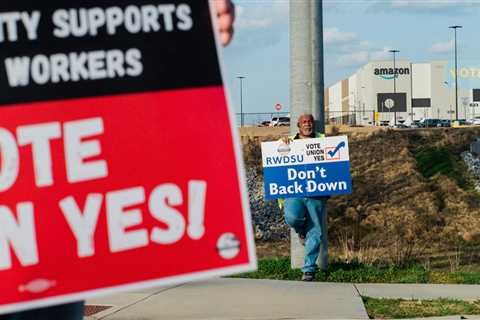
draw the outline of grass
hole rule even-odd
[[[453,161],[452,161],[450,153],[446,149],[442,148],[431,148],[421,151],[414,156],[417,162],[418,168],[423,175],[427,178],[433,177],[434,175],[441,174],[449,176],[454,169]]]
[[[439,283],[476,284],[480,284],[480,272],[462,272],[434,271],[429,271],[419,265],[412,264],[412,265],[400,267],[394,266],[383,267],[379,266],[370,266],[355,262],[351,263],[335,262],[330,265],[328,271],[328,275],[323,272],[317,272],[315,281],[341,282],[358,283]],[[245,273],[233,276],[237,278],[263,279],[280,280],[301,280],[302,272],[298,269],[291,269],[290,264],[290,260],[287,256],[282,258],[271,258],[259,260],[257,272]]]
[[[422,150],[415,153],[415,157],[418,169],[425,178],[433,178],[438,175],[443,175],[448,177],[455,181],[459,187],[467,191],[475,190],[471,180],[471,178],[466,166],[460,156],[455,156],[446,148],[439,147],[441,148],[423,148]]]
[[[363,300],[368,314],[371,319],[378,318],[389,318],[394,319],[409,318],[441,316],[458,315],[471,315],[480,314],[480,301],[463,301],[443,299],[433,300],[414,300],[392,299],[378,299],[363,297]]]

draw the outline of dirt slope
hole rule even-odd
[[[468,176],[458,160],[458,156],[480,133],[479,129],[444,129],[440,130],[395,131],[381,130],[366,132],[347,132],[349,137],[353,194],[347,196],[333,197],[329,202],[329,240],[347,260],[355,258],[367,262],[380,261],[402,263],[418,258],[428,252],[438,251],[469,247],[480,244],[480,196],[469,188]],[[277,135],[269,136],[243,138],[243,142],[246,166],[248,171],[255,172],[254,179],[262,179],[259,141],[276,139]],[[270,214],[273,210],[271,204],[262,204],[254,201],[252,206],[253,216],[266,217],[266,211],[275,218],[277,224],[281,223],[281,213]],[[431,163],[434,172],[437,164],[444,169],[426,178],[425,173]],[[251,197],[257,199],[262,191],[257,188],[250,188]],[[437,155],[436,150],[441,150],[439,158],[422,158],[417,155]],[[422,165],[422,172],[418,169]]]

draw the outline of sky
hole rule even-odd
[[[393,55],[387,51],[394,49],[400,50],[396,57],[399,60],[403,59],[413,62],[426,62],[434,60],[446,60],[453,63],[454,57],[454,31],[447,26],[460,25],[464,27],[457,30],[457,49],[459,65],[480,66],[480,0],[323,0],[324,63],[325,86],[329,86],[355,73],[357,69],[372,60],[391,60]],[[240,113],[240,80],[236,77],[243,76],[243,113],[274,112],[275,104],[280,103],[287,112],[289,108],[289,0],[234,0],[236,7],[235,35],[232,43],[224,49],[222,55],[225,79],[233,107]]]

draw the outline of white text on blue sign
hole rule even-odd
[[[262,143],[262,159],[264,171],[264,186],[266,199],[338,195],[351,193],[351,178],[350,173],[348,141],[346,136],[337,136],[324,138],[296,139],[287,144],[281,140]]]

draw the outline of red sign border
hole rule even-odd
[[[213,0],[208,0],[210,9],[210,15],[213,27],[217,54],[219,61],[221,76],[224,87],[227,109],[233,141],[232,140],[237,166],[238,181],[242,206],[244,227],[246,228],[246,237],[249,263],[227,267],[214,268],[209,270],[184,274],[176,276],[121,285],[53,297],[38,299],[27,302],[0,305],[0,315],[8,313],[44,307],[83,300],[128,291],[139,290],[162,286],[171,286],[194,281],[198,281],[220,276],[225,276],[233,274],[254,271],[257,269],[257,261],[250,208],[248,198],[248,194],[243,157],[241,150],[239,133],[235,126],[234,111],[232,107],[231,96],[225,85],[225,77],[220,40],[217,32],[218,26]]]

